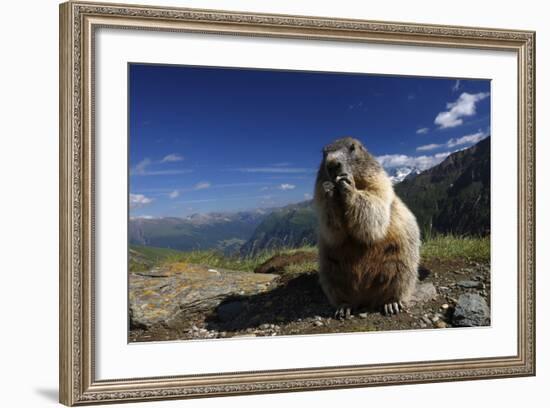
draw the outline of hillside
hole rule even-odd
[[[149,269],[156,265],[171,259],[176,259],[182,255],[182,252],[166,248],[159,248],[134,245],[130,245],[129,249],[128,264],[129,270],[130,272],[141,271]]]
[[[469,148],[452,154],[440,164],[425,171],[412,178],[408,178],[395,186],[395,191],[414,213],[424,235],[438,233],[451,233],[459,235],[486,235],[490,233],[490,137]]]
[[[311,200],[300,203],[290,205],[274,211],[266,217],[258,226],[253,233],[248,241],[241,247],[240,252],[242,256],[250,256],[267,249],[273,249],[286,247],[289,248],[300,247],[306,245],[314,245],[317,240],[317,220],[313,205]]]

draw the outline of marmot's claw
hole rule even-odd
[[[350,319],[351,317],[351,308],[347,306],[343,306],[338,308],[337,308],[335,312],[334,317],[337,319],[343,320],[344,319]]]
[[[334,191],[335,187],[334,183],[333,183],[329,181],[325,181],[322,186],[323,186],[323,189],[326,194],[331,195]]]
[[[403,304],[400,302],[392,302],[394,303],[389,303],[384,305],[384,313],[387,315],[399,314],[399,312],[404,310]]]
[[[325,181],[323,184],[323,191],[324,189],[327,194],[330,191],[334,190],[334,183],[331,181]]]

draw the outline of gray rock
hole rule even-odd
[[[171,328],[185,328],[198,315],[211,312],[220,308],[222,319],[232,319],[243,305],[224,303],[225,299],[238,295],[249,296],[264,292],[272,288],[278,280],[278,275],[262,274],[216,269],[217,273],[210,272],[207,266],[181,263],[169,267],[155,268],[147,272],[130,272],[129,277],[129,283],[130,323],[132,328],[147,328],[157,325],[161,325]]]
[[[467,280],[464,280],[457,283],[457,286],[459,286],[463,288],[483,288],[484,286],[483,282]]]
[[[490,324],[490,310],[485,300],[478,294],[468,293],[460,295],[452,318],[452,325],[460,327],[485,326]]]
[[[437,296],[437,291],[433,283],[428,282],[426,283],[421,283],[417,284],[416,290],[412,295],[410,301],[412,304],[419,303],[423,303],[435,299]]]

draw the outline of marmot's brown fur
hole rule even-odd
[[[358,140],[351,138],[342,138],[323,148],[324,156],[317,175],[314,200],[319,219],[319,272],[321,285],[330,302],[334,306],[338,317],[348,317],[352,308],[383,308],[387,314],[398,313],[410,296],[416,284],[419,259],[420,235],[415,217],[402,201],[394,193],[391,181],[382,167]]]

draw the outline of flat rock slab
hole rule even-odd
[[[194,315],[210,311],[217,307],[223,300],[233,296],[248,296],[260,293],[270,289],[275,285],[279,275],[244,272],[210,268],[206,266],[180,263],[166,269],[158,268],[144,272],[133,272],[129,274],[129,287],[130,321],[131,326],[137,328],[148,328],[155,325],[161,325],[173,328],[181,327]]]

